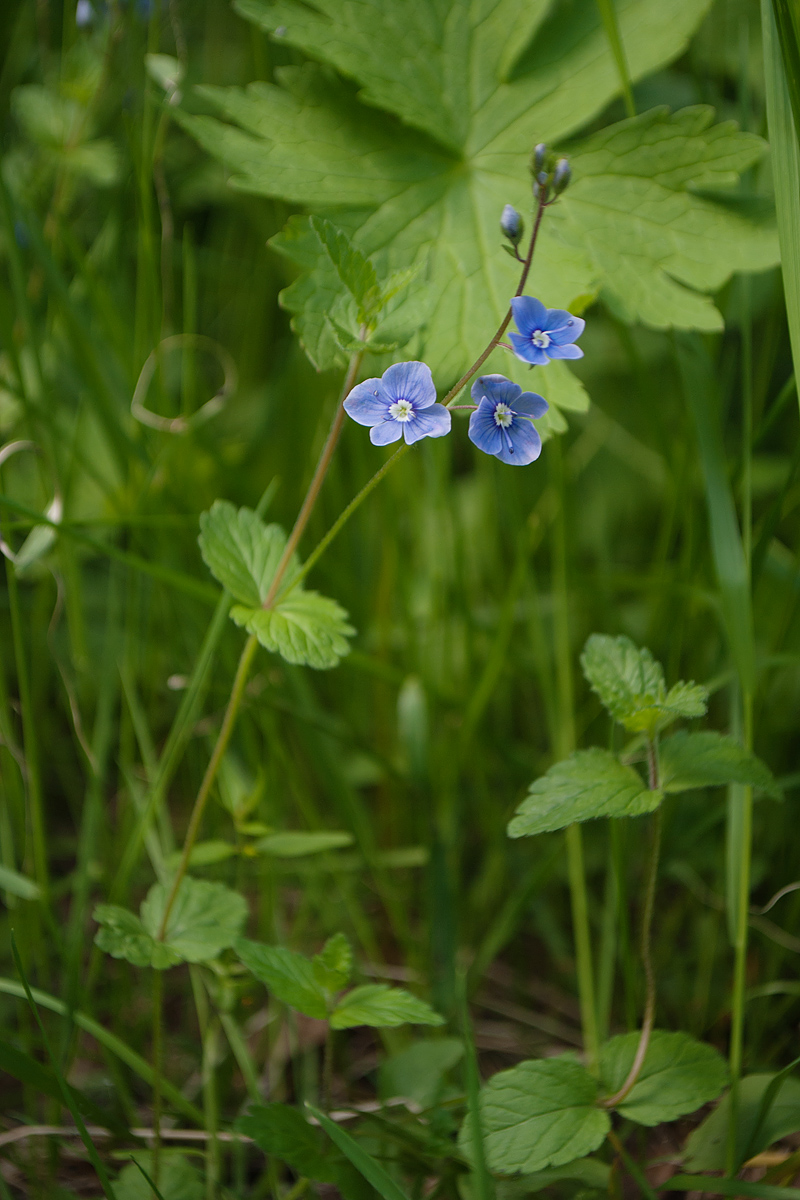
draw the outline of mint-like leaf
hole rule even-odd
[[[681,1032],[668,1032],[656,1030],[651,1035],[643,1067],[633,1088],[617,1109],[621,1115],[643,1125],[651,1126],[670,1121],[696,1110],[719,1095],[728,1081],[728,1069],[725,1061],[716,1049]],[[601,1081],[611,1096],[622,1087],[632,1066],[640,1036],[637,1031],[613,1038],[602,1047],[600,1055]]]
[[[480,1113],[487,1162],[490,1169],[504,1174],[537,1172],[549,1166],[560,1166],[590,1153],[602,1143],[611,1125],[608,1113],[596,1106],[598,1092],[597,1083],[589,1072],[572,1058],[559,1057],[525,1062],[493,1076],[480,1092]],[[467,1116],[459,1135],[459,1147],[468,1158],[472,1157],[473,1136],[471,1119]]]
[[[444,1024],[444,1019],[431,1006],[403,989],[390,987],[384,984],[368,984],[354,989],[341,999],[331,1015],[331,1028],[336,1029],[345,1029],[364,1025],[374,1027],[393,1027],[407,1023],[437,1026]]]
[[[254,511],[248,508],[238,509],[228,501],[216,500],[209,511],[201,514],[199,544],[204,561],[216,579],[241,603],[253,606],[260,605],[266,597],[269,586],[286,543],[286,535],[278,525],[266,525]]]
[[[333,668],[349,650],[348,639],[355,631],[348,621],[346,611],[332,599],[295,587],[271,609],[232,607],[231,619],[251,632],[267,650],[278,654],[290,663],[306,665],[319,669]]]
[[[707,691],[698,684],[680,682],[667,692],[662,668],[646,647],[637,647],[629,638],[594,634],[588,639],[581,657],[583,672],[591,686],[611,715],[631,732],[645,732],[651,736],[679,718],[689,719],[703,716],[707,706]]]
[[[753,786],[779,798],[782,794],[769,768],[758,758],[733,738],[714,732],[691,733],[679,732],[661,743],[659,756],[662,785],[666,792],[680,792],[696,788],[713,787],[736,783]]]
[[[353,966],[353,955],[352,948],[346,936],[342,933],[337,933],[327,940],[321,952],[312,958],[312,967],[317,983],[331,996],[342,990],[350,980]]]
[[[602,817],[625,817],[641,815],[657,808],[663,799],[662,791],[648,789],[635,769],[622,763],[609,751],[594,748],[575,752],[567,759],[552,766],[545,775],[531,785],[527,798],[520,804],[508,826],[508,836],[516,838],[561,829],[572,823]]]
[[[283,947],[265,945],[246,939],[239,939],[235,946],[236,953],[242,962],[268,989],[277,999],[307,1016],[324,1020],[328,1015],[326,993],[317,981],[312,964],[306,957]]]

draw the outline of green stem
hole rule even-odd
[[[596,1011],[594,979],[588,911],[588,897],[585,874],[581,830],[579,825],[571,824],[565,832],[575,951],[583,1038],[588,1069],[597,1074],[599,1057],[599,1038]]]
[[[154,1184],[157,1188],[159,1183],[161,1144],[162,1087],[163,1055],[163,1026],[162,1022],[163,1004],[163,971],[154,969],[153,974],[152,1054],[153,1060],[153,1125],[154,1133],[152,1157],[152,1175]]]
[[[333,1052],[333,1032],[329,1022],[324,1045],[323,1070],[323,1092],[325,1111],[329,1113],[332,1107]]]
[[[742,1068],[745,1006],[746,972],[748,938],[752,837],[753,787],[744,787],[742,791],[740,854],[736,898],[736,923],[734,947],[735,954],[731,1012],[731,1031],[729,1053],[731,1084],[731,1125],[729,1130],[727,1164],[729,1174],[733,1174],[736,1166],[736,1121],[738,1105],[738,1086]],[[743,721],[743,745],[751,751],[753,739],[753,698],[751,693],[745,692],[742,697]]]
[[[628,1075],[621,1088],[613,1095],[603,1101],[604,1107],[611,1108],[621,1103],[634,1087],[644,1063],[655,1018],[656,991],[651,948],[651,933],[663,823],[663,812],[660,806],[652,816],[652,845],[647,877],[641,936],[641,951],[646,983],[646,998],[641,1030],[636,1052]],[[658,783],[656,765],[655,769],[656,777],[654,782]],[[655,752],[653,748],[653,761],[655,761]]]
[[[205,1124],[209,1137],[206,1148],[206,1200],[215,1200],[219,1175],[219,1141],[217,1136],[219,1121],[215,1067],[218,1045],[219,1025],[215,1016],[208,1023],[203,1039],[202,1070]]]

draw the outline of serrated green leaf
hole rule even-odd
[[[157,949],[160,945],[172,957],[172,961],[205,962],[217,957],[221,951],[230,947],[239,935],[247,917],[247,904],[243,896],[220,883],[193,879],[187,875],[182,881],[169,914],[163,942],[153,941]],[[158,883],[151,888],[140,909],[143,926],[153,939],[157,939],[170,889],[169,885]],[[160,966],[154,951],[153,966]]]
[[[758,1136],[754,1138],[764,1096],[775,1076],[771,1074],[756,1074],[743,1077],[738,1086],[736,1132],[736,1147],[740,1160],[747,1153],[754,1155],[768,1148],[780,1139],[800,1130],[800,1081],[791,1077],[784,1080],[761,1124]],[[690,1135],[686,1144],[686,1166],[690,1171],[723,1170],[727,1167],[728,1134],[730,1123],[730,1094],[726,1093],[719,1105]]]
[[[297,831],[288,831],[268,834],[257,842],[255,847],[259,852],[282,858],[292,858],[339,849],[352,845],[354,839],[351,834],[337,831],[317,831],[313,832]]]
[[[310,225],[327,255],[340,281],[352,297],[358,307],[361,323],[368,323],[377,313],[380,306],[381,296],[378,280],[373,264],[356,249],[343,231],[324,218],[311,216]]]
[[[629,638],[594,634],[588,639],[581,657],[583,672],[592,688],[613,717],[631,732],[646,732],[651,736],[679,718],[694,718],[704,715],[707,705],[707,691],[697,684],[680,682],[667,692],[662,668],[646,647],[637,647]]]
[[[591,1152],[601,1144],[611,1126],[609,1114],[596,1106],[598,1091],[596,1081],[586,1069],[572,1058],[559,1057],[526,1062],[492,1077],[480,1092],[480,1115],[488,1166],[494,1171],[509,1174],[517,1172],[531,1173],[570,1162]],[[459,1133],[459,1147],[469,1159],[473,1140],[470,1121],[467,1117]]]
[[[381,342],[371,338],[365,341],[360,339],[356,335],[351,333],[330,317],[327,317],[337,344],[346,354],[370,352],[376,354],[387,353],[397,348],[398,342]]]
[[[520,267],[504,255],[497,221],[505,203],[530,212],[528,157],[535,142],[560,143],[598,115],[619,90],[619,77],[594,0],[574,0],[569,21],[542,0],[523,6],[504,0],[480,7],[457,0],[428,5],[401,0],[376,0],[342,7],[329,0],[238,1],[239,12],[324,65],[279,69],[279,86],[256,84],[247,89],[206,89],[202,93],[229,123],[183,115],[184,126],[232,171],[234,186],[331,212],[366,257],[398,268],[428,257],[433,310],[419,351],[442,386],[457,377],[497,326],[516,287]],[[719,328],[722,320],[707,295],[738,269],[760,270],[778,261],[775,234],[731,196],[698,195],[698,187],[720,189],[764,153],[765,143],[728,125],[711,127],[712,110],[694,108],[672,116],[662,109],[612,127],[571,148],[574,182],[544,220],[535,262],[536,293],[551,307],[601,291],[626,318],[664,327]],[[631,78],[638,79],[680,54],[708,6],[707,0],[620,0],[616,7]],[[333,75],[330,66],[359,89]]]
[[[576,752],[567,759],[554,765],[546,774],[531,785],[528,796],[519,806],[507,829],[508,835],[514,838],[562,829],[573,823],[601,817],[630,817],[653,811],[664,800],[662,791],[648,789],[635,769],[622,763],[609,751],[593,748]]]
[[[179,956],[170,954],[163,946],[158,946],[137,915],[120,906],[102,904],[95,907],[93,918],[100,926],[95,938],[95,943],[99,948],[113,957],[126,960],[135,966],[142,967],[154,965],[154,958],[158,959],[158,969],[180,962]]]
[[[321,952],[313,957],[312,966],[315,978],[321,987],[331,996],[342,990],[350,980],[353,964],[353,954],[351,945],[343,933],[337,933],[327,940]]]
[[[367,984],[352,990],[339,1001],[331,1016],[331,1028],[344,1029],[365,1025],[373,1027],[393,1027],[408,1023],[434,1026],[444,1024],[444,1018],[426,1003],[403,989],[390,987],[385,984]]]
[[[317,669],[328,669],[336,666],[341,657],[349,652],[348,637],[353,635],[355,631],[348,621],[346,612],[338,603],[317,593],[295,588],[271,609],[235,607],[231,609],[231,618],[252,633],[267,650],[278,654],[290,663],[310,666]]]
[[[328,1015],[326,993],[317,981],[312,964],[306,957],[283,947],[265,945],[241,938],[236,942],[235,950],[242,963],[262,982],[277,999],[307,1016],[324,1020]]]
[[[245,507],[238,509],[228,501],[216,500],[208,512],[201,514],[198,541],[203,559],[216,579],[241,603],[255,607],[263,603],[286,543],[286,535],[280,527],[274,524],[267,526],[254,511]]]
[[[681,1032],[670,1032],[655,1030],[651,1036],[642,1070],[633,1088],[618,1108],[621,1115],[642,1125],[651,1126],[670,1121],[696,1110],[719,1095],[728,1081],[728,1069],[725,1061],[716,1049]],[[601,1048],[600,1059],[601,1080],[608,1094],[612,1095],[622,1087],[632,1066],[640,1036],[637,1031],[613,1038]]]
[[[679,792],[697,788],[723,786],[729,783],[739,783],[756,787],[774,796],[780,797],[782,793],[768,767],[758,758],[733,738],[714,732],[691,733],[681,732],[661,742],[659,755],[662,786],[666,792]]]

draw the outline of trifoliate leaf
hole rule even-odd
[[[293,858],[347,847],[353,843],[353,835],[344,832],[334,831],[286,831],[266,835],[257,842],[255,848],[259,852],[281,858]]]
[[[531,785],[528,796],[519,806],[507,829],[509,837],[522,837],[560,829],[572,823],[602,817],[627,817],[640,815],[656,809],[663,799],[663,791],[648,789],[635,769],[622,763],[609,751],[594,748],[575,752],[567,759],[552,766],[545,775]]]
[[[236,953],[242,962],[268,989],[277,999],[307,1016],[324,1020],[328,1015],[326,993],[317,981],[311,961],[304,956],[284,947],[263,945],[240,937],[235,946]]]
[[[779,798],[782,794],[766,764],[734,739],[715,732],[692,733],[680,732],[661,743],[659,757],[662,786],[666,792],[679,792],[697,788],[721,786],[731,783],[751,785]]]
[[[437,1026],[444,1024],[444,1019],[431,1006],[403,989],[390,987],[384,984],[368,984],[354,989],[341,999],[331,1015],[331,1028],[344,1029],[364,1025],[374,1027],[393,1027],[407,1023]]]
[[[180,885],[168,918],[163,945],[180,960],[194,963],[209,961],[232,945],[241,932],[247,916],[247,904],[243,896],[222,884],[185,877]],[[154,939],[158,936],[170,886],[158,883],[151,888],[141,906],[142,924]]]
[[[572,1058],[557,1057],[525,1062],[491,1077],[480,1093],[480,1114],[487,1164],[491,1170],[505,1174],[537,1172],[549,1166],[559,1166],[590,1153],[602,1143],[611,1125],[608,1113],[596,1106],[598,1093],[597,1082],[587,1070]],[[473,1136],[471,1119],[467,1116],[459,1136],[459,1147],[468,1158],[472,1157]]]
[[[621,1115],[643,1125],[651,1126],[670,1121],[696,1110],[719,1095],[728,1081],[728,1069],[725,1061],[716,1049],[681,1032],[656,1031],[652,1032],[642,1069],[633,1088],[617,1109]],[[626,1079],[633,1063],[640,1036],[637,1031],[613,1038],[602,1047],[600,1055],[601,1081],[609,1096],[619,1091]]]
[[[646,732],[651,736],[679,718],[694,718],[704,715],[707,705],[707,691],[697,684],[680,682],[667,692],[662,668],[647,648],[639,648],[629,638],[594,634],[588,639],[581,658],[583,671],[592,688],[613,717],[632,732]]]
[[[320,986],[329,994],[334,994],[342,990],[350,980],[353,964],[353,954],[351,945],[343,933],[337,933],[327,940],[321,952],[313,957],[312,966],[315,977]]]
[[[243,897],[223,885],[184,877],[170,912],[163,940],[158,938],[166,901],[170,888],[160,883],[151,888],[140,909],[141,917],[117,905],[98,905],[93,918],[102,926],[94,939],[99,948],[117,958],[123,958],[135,965],[164,969],[183,961],[194,963],[210,961],[238,937],[247,915],[247,905]]]
[[[198,541],[203,558],[215,578],[241,603],[253,606],[260,605],[266,597],[273,575],[286,544],[286,535],[280,527],[274,524],[267,526],[253,510],[244,507],[238,509],[228,501],[216,500],[209,511],[200,515],[200,533]]]
[[[430,364],[440,386],[457,378],[498,326],[519,278],[520,267],[503,253],[498,223],[505,204],[531,212],[528,158],[535,142],[562,143],[601,113],[620,88],[619,76],[595,0],[572,0],[568,14],[539,0],[524,5],[512,0],[477,6],[465,0],[376,0],[343,6],[332,0],[238,0],[238,12],[322,64],[278,69],[278,85],[255,83],[247,89],[203,88],[202,93],[230,125],[207,117],[180,117],[186,128],[230,169],[234,186],[335,215],[365,256],[398,268],[427,258],[433,309],[417,354]],[[761,270],[777,261],[776,239],[729,197],[719,201],[692,189],[729,180],[764,154],[765,143],[726,125],[710,129],[711,110],[692,109],[672,117],[660,110],[606,129],[572,151],[573,183],[544,219],[534,267],[535,291],[549,306],[569,307],[574,299],[602,291],[626,317],[662,327],[719,328],[722,319],[703,292],[715,289],[735,270]],[[681,54],[708,7],[708,0],[621,0],[615,5],[630,74],[635,81]]]
[[[269,609],[234,606],[231,611],[231,618],[252,633],[267,650],[278,654],[290,663],[306,665],[319,669],[328,669],[335,666],[341,658],[349,652],[348,638],[355,632],[347,619],[347,613],[338,603],[315,592],[304,591],[296,587]]]
[[[738,1085],[736,1131],[737,1167],[747,1158],[766,1150],[778,1140],[800,1131],[800,1081],[791,1077],[785,1078],[772,1096],[769,1106],[765,1112],[764,1098],[776,1078],[774,1074],[756,1074],[743,1077]],[[726,1093],[718,1106],[690,1135],[686,1144],[686,1168],[691,1171],[712,1171],[726,1169],[730,1120],[730,1094]]]

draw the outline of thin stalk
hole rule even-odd
[[[217,1097],[215,1068],[217,1056],[219,1028],[218,1020],[214,1017],[209,1021],[203,1037],[202,1054],[202,1071],[205,1125],[209,1136],[206,1146],[206,1200],[215,1200],[220,1171],[220,1145],[218,1136],[219,1110]]]
[[[644,1174],[631,1156],[614,1130],[609,1130],[607,1136],[610,1143],[641,1191],[647,1200],[657,1200],[655,1192],[648,1182]]]
[[[162,1092],[163,1055],[163,971],[153,969],[153,983],[152,1046],[153,1068],[153,1128],[154,1132],[152,1156],[152,1171],[154,1184],[158,1188],[160,1167],[161,1140]]]
[[[731,1031],[729,1051],[729,1062],[731,1081],[731,1120],[727,1150],[728,1174],[736,1173],[736,1121],[738,1105],[738,1086],[742,1070],[749,913],[752,839],[753,787],[745,787],[742,791],[740,855],[738,867],[738,886],[736,896],[736,924],[734,946],[735,955],[731,1007]],[[743,745],[751,751],[753,739],[753,696],[746,691],[742,696],[743,722]]]
[[[656,991],[651,949],[651,934],[663,822],[663,812],[660,806],[653,815],[651,852],[647,878],[641,937],[641,951],[646,983],[646,998],[642,1025],[637,1049],[628,1075],[621,1088],[613,1095],[603,1101],[604,1107],[611,1108],[621,1103],[634,1087],[644,1063],[655,1018]],[[654,769],[656,773],[655,782],[657,782],[657,764]]]
[[[558,514],[553,527],[553,560],[554,630],[558,724],[556,752],[560,758],[567,757],[575,748],[574,705],[568,608],[567,564],[564,475],[560,441],[554,438],[550,457],[554,488],[559,499]],[[577,977],[584,1048],[589,1069],[594,1073],[598,1071],[599,1041],[587,889],[583,856],[582,835],[579,825],[573,823],[565,832]]]
[[[325,1111],[329,1113],[332,1107],[333,1050],[333,1032],[329,1022],[324,1045],[323,1068],[323,1092]]]

